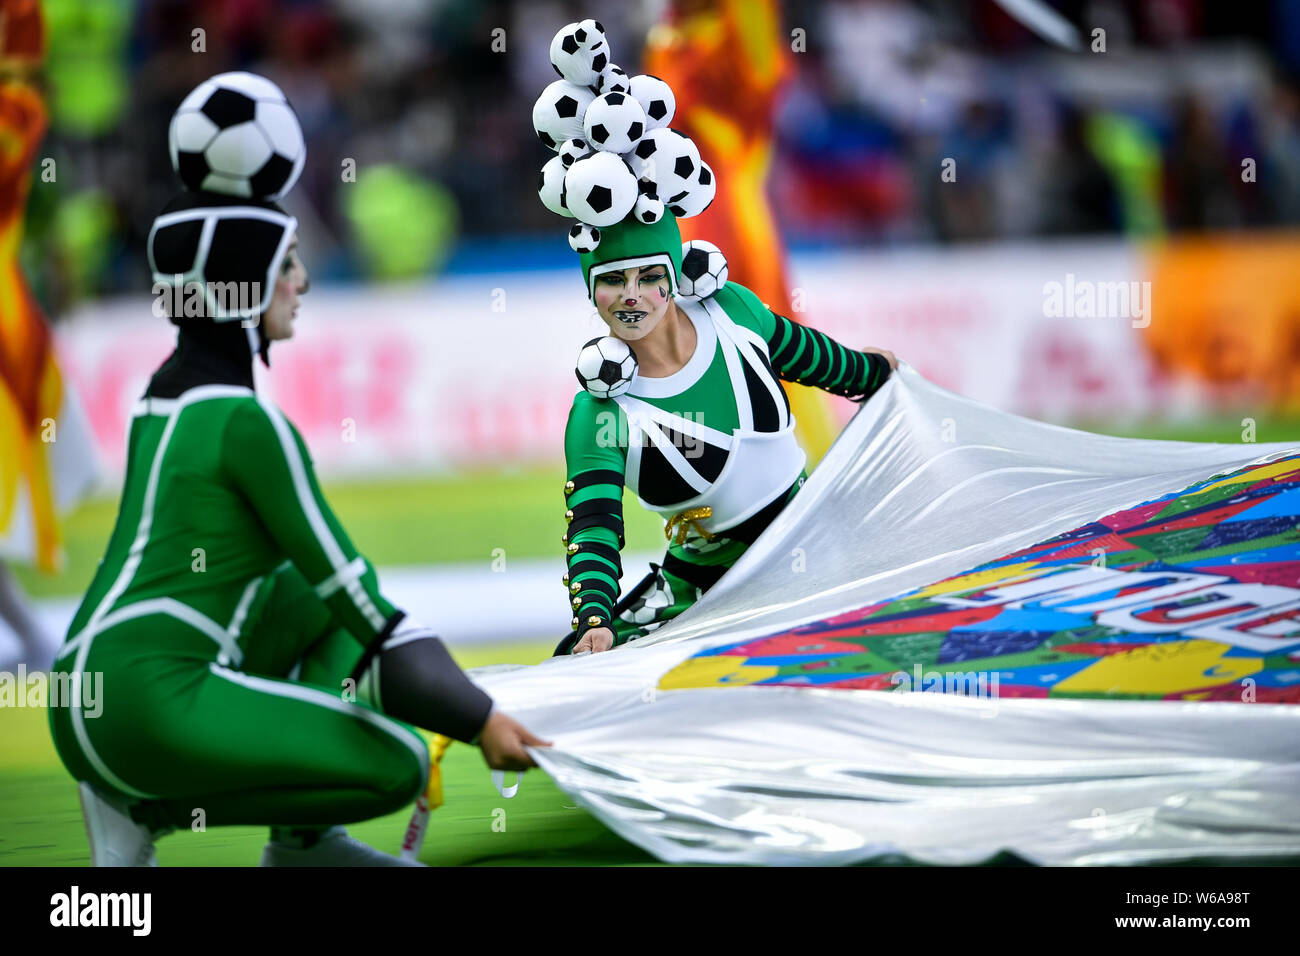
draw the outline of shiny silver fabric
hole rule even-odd
[[[615,831],[666,861],[780,864],[840,864],[898,856],[931,863],[977,863],[1005,850],[1043,864],[1115,864],[1201,857],[1300,855],[1300,707],[1268,704],[988,698],[757,686],[663,690],[662,675],[698,651],[859,607],[944,578],[1111,513],[1247,464],[1300,451],[1300,445],[1217,445],[1126,440],[1079,432],[1011,416],[943,391],[905,366],[856,416],[792,504],[718,585],[690,610],[644,639],[607,653],[475,675],[505,710],[556,744],[534,755],[558,784]]]

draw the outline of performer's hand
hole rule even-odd
[[[614,634],[608,626],[589,629],[577,643],[573,650],[574,654],[584,651],[600,652],[609,650],[613,645]]]
[[[525,746],[550,747],[551,743],[536,737],[520,724],[499,710],[493,710],[479,735],[478,744],[488,766],[495,770],[521,771],[537,765],[526,750]]]
[[[885,349],[869,348],[865,348],[860,351],[867,353],[873,353],[881,355],[887,360],[892,371],[896,371],[898,367],[898,360],[893,352]]]

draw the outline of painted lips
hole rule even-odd
[[[640,322],[648,313],[645,311],[634,311],[617,310],[613,314],[619,321],[629,325],[634,325]]]

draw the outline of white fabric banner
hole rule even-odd
[[[995,699],[858,690],[747,686],[664,690],[662,675],[704,649],[774,632],[918,588],[1123,509],[1251,463],[1300,452],[1297,445],[1219,445],[1125,440],[1070,430],[1006,414],[945,391],[906,366],[857,414],[801,493],[722,581],[688,612],[650,637],[603,654],[553,660],[530,668],[485,668],[474,675],[504,710],[555,745],[533,754],[559,785],[616,832],[668,862],[844,864],[896,853],[929,863],[977,863],[1005,850],[1040,864],[1119,864],[1203,856],[1300,855],[1300,707],[1281,704],[1063,699]]]

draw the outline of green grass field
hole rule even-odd
[[[330,484],[326,489],[328,499],[359,549],[376,565],[412,565],[451,562],[489,562],[498,547],[511,559],[559,555],[563,530],[563,469],[558,466],[463,472],[448,476]],[[67,564],[63,574],[46,577],[19,567],[15,569],[27,592],[36,597],[80,594],[87,588],[115,520],[117,500],[101,498],[83,503],[64,523]],[[1240,416],[1194,423],[1134,426],[1122,429],[1094,423],[1093,430],[1135,437],[1190,441],[1238,443],[1243,439]],[[628,551],[655,551],[664,547],[660,519],[639,507],[630,492],[623,501]],[[1300,418],[1258,418],[1255,441],[1268,442],[1300,439]]]
[[[359,548],[377,565],[489,561],[496,547],[519,559],[557,554],[563,527],[562,471],[557,467],[329,486],[327,496]],[[457,744],[443,760],[446,805],[434,812],[422,859],[429,864],[601,865],[653,863],[653,858],[613,834],[569,800],[541,771],[529,773],[515,799],[500,798],[476,749]],[[43,710],[6,708],[0,716],[0,865],[82,865],[89,859],[74,786],[52,750]],[[85,503],[65,521],[67,569],[56,577],[41,577],[18,569],[23,585],[35,596],[75,595],[85,590],[111,530],[117,502],[99,499]],[[161,841],[157,852],[162,865],[253,865],[258,859],[266,831],[256,828],[221,828],[202,833],[177,833]],[[540,635],[534,643],[457,649],[457,657],[466,668],[496,663],[536,663],[548,654],[558,635]],[[1125,430],[1133,436],[1191,441],[1241,442],[1240,418],[1182,426],[1152,426]],[[625,503],[628,549],[648,551],[663,547],[660,523],[629,496]],[[396,851],[409,818],[406,812],[351,827],[351,833],[381,849]],[[1283,441],[1300,436],[1300,420],[1259,420],[1256,441]],[[492,828],[496,808],[505,810],[505,830]]]
[[[331,484],[324,489],[328,500],[359,550],[378,566],[491,561],[495,549],[504,549],[507,558],[553,557],[562,553],[561,536],[565,531],[562,469],[536,467],[525,470],[464,472],[445,477],[414,478]],[[14,570],[27,593],[35,597],[77,595],[86,591],[116,519],[117,499],[97,498],[82,503],[63,523],[66,566],[62,574],[47,577],[17,566]],[[662,525],[654,515],[641,509],[630,492],[624,500],[629,550],[653,550],[663,547]]]
[[[489,561],[496,547],[515,559],[556,555],[564,531],[561,469],[535,469],[468,473],[447,477],[330,485],[325,494],[359,549],[378,565]],[[506,801],[497,793],[477,749],[455,743],[443,760],[445,805],[433,813],[422,859],[429,864],[615,865],[655,863],[654,859],[615,835],[574,804],[541,771],[530,771],[516,796]],[[0,865],[85,865],[89,855],[74,783],[61,765],[50,743],[44,710],[3,708],[0,717]],[[87,588],[117,515],[115,499],[84,502],[64,523],[67,566],[63,574],[48,577],[15,569],[28,594],[38,597],[77,595]],[[234,827],[171,835],[158,844],[161,865],[255,865],[267,836],[263,828]],[[466,668],[498,663],[537,663],[549,655],[559,635],[539,635],[537,642],[453,649],[459,662]],[[400,845],[410,813],[403,813],[349,827],[352,835],[393,853]],[[629,548],[647,550],[663,546],[659,522],[628,496],[627,505]],[[505,830],[493,829],[496,808],[505,810]]]
[[[421,859],[432,865],[639,865],[656,863],[655,859],[615,835],[565,796],[541,770],[527,772],[516,796],[507,801],[497,794],[478,749],[454,743],[442,760],[445,804],[433,812]],[[0,866],[87,865],[89,854],[74,782],[60,764],[49,738],[45,709],[5,708],[0,709],[0,780]],[[257,864],[267,835],[263,827],[221,827],[202,832],[180,831],[161,840],[157,848],[161,866],[244,866]],[[468,650],[455,655],[465,668],[500,662],[537,662],[549,653],[552,643],[541,643]],[[350,833],[378,848],[395,854],[401,843],[410,814],[405,812],[348,827]]]

